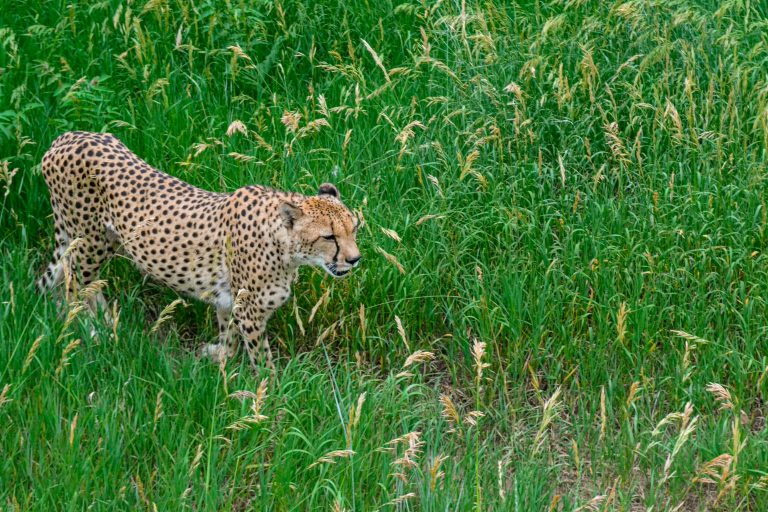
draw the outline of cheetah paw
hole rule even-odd
[[[208,358],[215,363],[220,363],[225,362],[230,356],[225,345],[219,344],[207,344],[202,347],[201,352],[201,356]]]

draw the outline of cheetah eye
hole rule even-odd
[[[335,235],[331,234],[331,235],[321,237],[327,240],[331,240],[331,241],[336,239]]]

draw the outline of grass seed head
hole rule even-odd
[[[247,136],[247,129],[243,122],[239,120],[234,120],[228,127],[226,131],[226,136],[231,137],[236,133],[240,133],[241,134]]]
[[[395,321],[397,330],[400,337],[403,343],[407,350],[410,350],[408,341],[405,330],[403,326],[402,322],[399,316],[395,315]]]
[[[475,338],[471,351],[474,359],[474,363],[476,371],[476,377],[479,382],[482,378],[483,370],[491,365],[482,361],[485,354],[486,344],[485,342],[481,342]]]
[[[175,310],[177,306],[181,305],[186,308],[187,304],[182,298],[178,298],[166,306],[161,312],[158,318],[155,322],[150,330],[150,333],[156,333],[164,323],[171,319]]]
[[[443,407],[442,414],[444,418],[446,418],[451,426],[454,427],[458,426],[461,422],[461,418],[459,414],[458,410],[456,406],[451,399],[447,394],[442,394],[439,400]]]
[[[22,367],[22,374],[26,372],[31,363],[40,347],[44,335],[40,335],[33,343],[25,359],[24,363]]]
[[[299,127],[299,123],[302,116],[300,113],[288,111],[286,110],[281,117],[281,121],[283,125],[287,128],[290,133],[296,133]]]
[[[396,231],[389,229],[381,227],[380,226],[381,231],[388,237],[394,240],[399,243],[403,241]]]
[[[337,459],[344,458],[350,458],[356,453],[350,449],[346,449],[344,450],[337,450],[329,452],[319,458],[306,469],[310,469],[321,464],[335,464]]]
[[[422,350],[417,350],[410,355],[406,360],[402,368],[406,368],[414,364],[427,362],[435,359],[434,353]]]
[[[11,384],[5,384],[1,392],[0,393],[0,408],[4,405],[13,401],[12,399],[8,398],[8,394],[11,388]]]
[[[720,410],[734,410],[734,405],[733,400],[730,392],[723,385],[716,383],[710,383],[706,386],[706,390],[714,396],[717,401],[721,404]]]
[[[73,351],[80,345],[81,341],[80,339],[75,339],[70,342],[64,349],[58,366],[55,372],[55,376],[59,376],[62,372],[69,364],[69,358],[72,351]]]

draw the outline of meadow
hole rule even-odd
[[[768,509],[768,210],[768,3],[755,0],[357,0],[46,1],[0,0],[0,510],[273,510],[756,511]],[[337,184],[343,199],[365,222],[357,238],[364,260],[345,280],[334,280],[317,269],[303,269],[292,298],[268,324],[278,370],[252,374],[241,356],[220,367],[196,355],[217,333],[215,312],[143,277],[125,258],[115,258],[101,275],[115,321],[93,320],[77,301],[62,309],[34,286],[53,249],[53,222],[39,160],[55,137],[73,129],[111,132],[148,163],[200,187],[226,193],[253,182],[312,195],[325,180]]]

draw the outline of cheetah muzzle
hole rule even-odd
[[[241,334],[251,367],[257,368],[260,350],[267,365],[273,367],[271,353],[265,330],[268,319],[289,297],[298,268],[303,265],[319,266],[336,278],[345,276],[361,261],[356,239],[359,222],[341,201],[336,186],[327,183],[320,186],[317,195],[308,196],[257,186],[242,187],[230,194],[207,192],[149,166],[111,134],[68,132],[57,138],[42,159],[42,171],[51,195],[56,241],[52,262],[37,284],[45,290],[67,281],[67,297],[75,297],[78,289],[96,281],[101,265],[121,247],[131,260],[144,272],[181,293],[204,301],[216,307],[220,343],[204,346],[202,352],[218,362],[231,357],[237,352]],[[107,305],[100,291],[87,300],[92,311]]]

